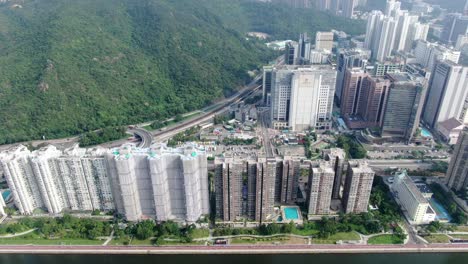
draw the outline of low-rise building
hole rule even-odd
[[[434,211],[430,206],[429,202],[423,195],[415,184],[407,174],[405,171],[396,176],[393,184],[392,185],[392,189],[404,211],[405,215],[411,223],[416,224],[426,224],[435,220],[435,216]]]

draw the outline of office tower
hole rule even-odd
[[[282,169],[281,194],[280,203],[292,204],[296,201],[299,181],[300,171],[300,162],[289,157],[285,157],[282,163]]]
[[[388,137],[404,139],[406,142],[410,142],[419,126],[419,123],[424,101],[426,96],[426,90],[423,86],[420,80],[418,80],[413,76],[407,73],[396,73],[387,75],[391,82],[391,85],[387,99],[385,111],[381,128],[381,135],[384,137]]]
[[[368,1],[366,0],[357,0],[356,2],[356,6],[364,7],[366,6]]]
[[[420,64],[424,67],[431,71],[432,71],[437,61],[448,60],[453,62],[458,63],[460,56],[460,52],[446,48],[435,43],[431,43],[423,40],[418,40],[415,47],[414,54],[416,58],[416,62]]]
[[[377,77],[373,77],[369,76],[363,80],[363,97],[362,99],[363,105],[360,109],[359,114],[366,123],[366,127],[380,127],[386,107],[387,98],[391,82],[387,78]]]
[[[407,174],[405,171],[395,176],[395,180],[392,186],[395,194],[401,205],[404,209],[407,215],[412,222],[412,224],[427,224],[435,220],[435,215],[434,211],[430,206],[429,202],[423,195],[419,189]]]
[[[379,39],[381,23],[384,17],[384,14],[380,11],[373,10],[369,15],[367,21],[366,33],[364,45],[365,48],[370,50],[374,50],[374,46],[378,43]]]
[[[331,0],[318,0],[317,3],[317,8],[322,11],[325,11],[330,10],[331,6]]]
[[[404,51],[408,51],[407,52],[411,51],[417,40],[421,40],[426,41],[429,30],[429,25],[427,24],[423,24],[419,22],[414,22],[416,23],[411,23],[409,27],[408,35],[405,46]]]
[[[319,31],[316,33],[315,48],[317,50],[325,50],[332,51],[333,48],[334,34],[333,32],[323,32]]]
[[[464,7],[464,15],[467,16],[468,16],[468,0],[467,0]]]
[[[284,128],[288,127],[289,113],[290,102],[291,86],[292,78],[294,71],[298,67],[294,66],[281,66],[273,68],[272,73],[271,103],[271,113],[272,127],[276,129],[280,128]]]
[[[318,50],[312,49],[314,50],[311,50],[309,63],[312,64],[328,64],[329,62],[329,58],[330,58],[332,54],[331,51],[325,50]]]
[[[461,50],[465,47],[464,46],[468,44],[468,34],[464,35],[459,35],[455,46],[455,49],[460,50]]]
[[[29,159],[31,152],[24,146],[20,145],[12,148],[7,151],[0,153],[0,160],[6,180],[11,191],[16,206],[22,215],[32,215],[35,209],[45,208],[45,205],[38,185]]]
[[[354,9],[356,6],[356,4],[357,0],[342,0],[342,16],[349,18],[352,18],[354,14]]]
[[[286,45],[285,50],[285,64],[289,65],[293,65],[297,64],[299,57],[299,49],[298,44],[292,42],[288,42]]]
[[[322,162],[317,166],[311,165],[311,172],[309,178],[309,191],[307,199],[308,211],[308,215],[325,215],[330,214],[330,209],[335,173],[331,164],[327,162]]]
[[[307,33],[302,33],[304,34],[300,34],[299,42],[298,47],[298,60],[297,64],[308,64],[309,59],[310,61],[311,41],[309,37],[308,37]]]
[[[335,148],[331,148],[333,149],[325,150],[323,152],[323,158],[327,161],[329,161],[334,171],[334,181],[332,195],[332,199],[339,199],[340,197],[341,186],[344,179],[343,176],[346,158],[346,154],[344,150],[343,149]]]
[[[374,173],[367,163],[358,161],[349,161],[348,164],[348,168],[346,176],[343,194],[343,204],[345,213],[360,213],[367,212],[374,177]]]
[[[410,26],[413,25],[418,22],[419,18],[418,16],[410,15],[408,11],[400,11],[398,15],[398,24],[396,29],[395,38],[394,50],[398,51],[401,50],[405,50],[406,48],[407,43],[407,39],[413,37],[408,35],[413,32],[410,32]],[[411,50],[406,50],[409,51]]]
[[[336,91],[335,93],[341,105],[342,92],[343,90],[344,76],[346,72],[349,68],[359,68],[364,69],[368,63],[371,54],[370,50],[356,49],[350,50],[344,50],[339,53],[337,60],[337,76]]]
[[[468,106],[466,102],[468,95],[468,67],[461,66],[449,61],[439,61],[436,65],[430,79],[427,97],[423,113],[423,119],[425,123],[433,128],[437,128],[438,124],[449,119],[454,118],[465,124],[468,122],[466,110]]]
[[[134,221],[146,218],[155,218],[159,221],[178,220],[178,221],[195,222],[202,216],[209,213],[207,163],[205,152],[199,149],[194,145],[188,144],[175,150],[161,145],[155,145],[148,149],[135,148],[131,145],[125,145],[107,154],[112,184],[117,186],[118,194],[115,200],[118,212],[130,221]]]
[[[456,43],[457,39],[459,35],[466,35],[468,32],[468,16],[463,16],[462,14],[458,13],[452,13],[447,15],[444,21],[444,25],[441,36],[441,40],[445,42],[445,43],[452,44]]]
[[[348,69],[345,74],[344,81],[342,96],[341,105],[341,115],[345,117],[353,117],[359,113],[359,108],[363,106],[361,101],[364,97],[362,93],[364,92],[363,86],[364,80],[368,75],[365,71],[359,68],[355,68],[353,69]]]
[[[286,4],[294,8],[309,8],[313,5],[312,4],[311,0],[273,0],[269,1],[272,2]]]
[[[333,14],[337,15],[341,15],[341,12],[342,0],[331,0],[330,8],[330,12]]]
[[[331,124],[332,112],[336,81],[336,71],[329,66],[313,66],[306,69],[299,69],[295,71],[291,81],[291,87],[289,126],[294,131],[303,131],[310,128],[321,129],[331,129]]]
[[[400,2],[393,0],[387,0],[385,12],[386,17],[387,16],[395,16],[395,13],[399,11],[401,6],[401,2]]]
[[[468,154],[468,128],[465,127],[458,139],[458,141],[455,147],[454,153],[450,162],[446,177],[446,183],[449,188],[455,191],[461,191],[466,193],[468,188],[468,159],[466,158]]]
[[[243,193],[242,193],[244,178],[243,176],[244,172],[244,162],[230,158],[224,159],[215,159],[215,179],[216,201],[216,216],[226,222],[232,222],[239,221],[243,215],[242,207],[243,203]]]
[[[382,62],[386,60],[387,58],[391,56],[394,46],[395,39],[396,33],[397,22],[394,18],[386,17],[382,21],[380,36],[378,42],[372,51],[373,58],[377,60]]]
[[[312,66],[279,66],[274,68],[272,74],[271,115],[272,127],[276,129],[289,128],[295,131],[298,131],[310,128],[323,129],[328,129],[330,125],[333,103],[333,98],[336,80],[336,72],[330,65],[314,65]]]
[[[275,159],[270,159],[260,158],[257,164],[256,187],[257,192],[255,213],[255,220],[261,223],[265,221],[270,221],[274,214],[274,208],[275,182],[277,165]]]
[[[262,100],[265,105],[268,106],[271,104],[271,97],[272,77],[272,73],[273,67],[271,66],[264,66],[263,69],[262,89]]]

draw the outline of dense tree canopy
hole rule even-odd
[[[299,32],[305,31],[313,33],[317,30],[339,29],[355,33],[363,33],[363,23],[347,20],[311,10],[289,10],[277,5],[250,2],[246,0],[179,0],[175,1],[157,0],[108,0],[104,1],[86,0],[14,0],[5,4],[0,4],[0,112],[0,144],[35,139],[64,137],[107,127],[113,127],[153,120],[161,120],[205,106],[216,99],[232,93],[237,87],[249,80],[248,70],[258,69],[277,54],[267,49],[260,40],[244,38],[247,31],[263,31],[275,38],[295,38]],[[23,8],[16,8],[12,6],[17,1]]]

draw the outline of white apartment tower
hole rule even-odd
[[[14,202],[20,213],[24,215],[29,215],[33,214],[34,210],[40,208],[44,208],[44,202],[40,191],[29,159],[31,152],[24,146],[20,145],[12,148],[7,151],[0,153],[0,162],[3,168],[4,174],[13,196]]]
[[[459,65],[449,61],[439,61],[436,65],[430,79],[427,99],[423,113],[423,119],[425,123],[434,128],[438,128],[438,124],[452,118],[455,118],[463,124],[468,124],[468,117],[467,110],[468,106],[467,102],[468,96],[468,67]]]
[[[130,145],[126,145],[113,151],[108,157],[111,170],[110,170],[112,181],[115,181],[119,195],[115,200],[118,211],[122,213],[128,221],[134,221],[144,218],[154,218],[158,221],[166,221],[171,220],[191,222],[196,222],[201,216],[209,213],[207,166],[207,161],[205,152],[199,149],[194,145],[189,144],[181,148],[175,149],[168,148],[162,145],[155,145],[148,149],[140,149]]]

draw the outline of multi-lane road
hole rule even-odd
[[[161,247],[149,246],[34,246],[30,245],[22,246],[0,246],[0,253],[21,254],[288,254],[311,253],[394,253],[425,252],[468,252],[468,244],[443,244],[421,245],[414,244],[400,245],[319,245],[315,244],[313,245],[240,245],[218,246],[165,246]]]

